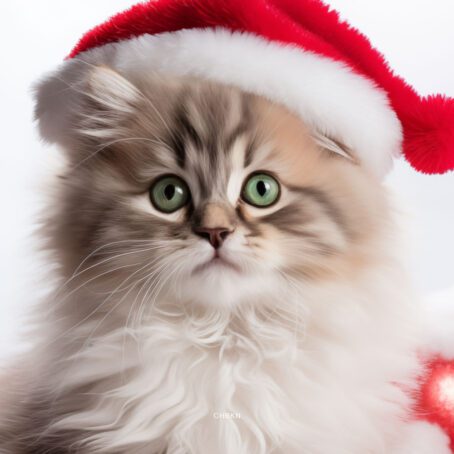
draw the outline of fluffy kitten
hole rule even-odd
[[[417,322],[413,316],[412,296],[393,253],[391,210],[383,186],[355,162],[354,151],[343,150],[328,138],[307,129],[301,121],[285,109],[259,97],[228,87],[194,79],[160,78],[155,75],[121,75],[106,67],[83,67],[81,80],[61,88],[73,94],[67,117],[45,122],[53,96],[40,89],[37,112],[44,136],[61,144],[68,161],[45,224],[46,241],[58,267],[60,284],[53,297],[39,309],[38,343],[9,402],[2,406],[1,451],[22,454],[58,453],[223,454],[356,454],[392,452],[411,406],[411,390],[420,368],[416,356]]]

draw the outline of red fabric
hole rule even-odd
[[[454,360],[449,361],[442,358],[436,358],[429,362],[420,390],[416,412],[419,418],[439,425],[447,434],[450,438],[452,451],[454,454]]]
[[[332,10],[320,0],[155,0],[139,4],[99,25],[84,35],[68,57],[72,58],[86,50],[109,43],[127,39],[145,34],[154,34],[192,28],[221,27],[236,31],[245,31],[256,34],[270,40],[293,44],[302,48],[347,64],[356,72],[372,80],[388,94],[392,106],[403,125],[404,133],[403,153],[412,166],[423,173],[443,173],[454,168],[454,100],[439,95],[423,99],[401,78],[393,74],[383,56],[373,48],[366,37],[339,19],[338,13]]]

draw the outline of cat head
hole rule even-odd
[[[296,116],[284,108],[263,98],[231,87],[190,77],[166,77],[153,74],[123,75],[106,66],[84,66],[79,79],[71,80],[53,76],[41,83],[37,92],[37,116],[42,136],[62,148],[67,161],[56,202],[56,210],[47,223],[52,248],[56,250],[65,276],[78,275],[107,290],[117,287],[150,305],[163,296],[181,304],[196,304],[228,307],[273,298],[296,281],[300,284],[351,278],[374,257],[388,218],[387,202],[381,185],[355,159],[354,150],[347,150],[319,132],[312,131]]]

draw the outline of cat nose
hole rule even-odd
[[[233,229],[223,228],[225,227],[213,228],[198,227],[194,229],[194,233],[210,242],[214,249],[217,249],[221,247],[223,243],[227,236],[233,232]]]

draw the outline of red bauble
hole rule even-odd
[[[454,360],[449,361],[442,358],[437,358],[430,362],[427,369],[420,392],[418,406],[418,416],[433,423],[438,424],[449,435],[451,442],[451,448],[454,452]]]

